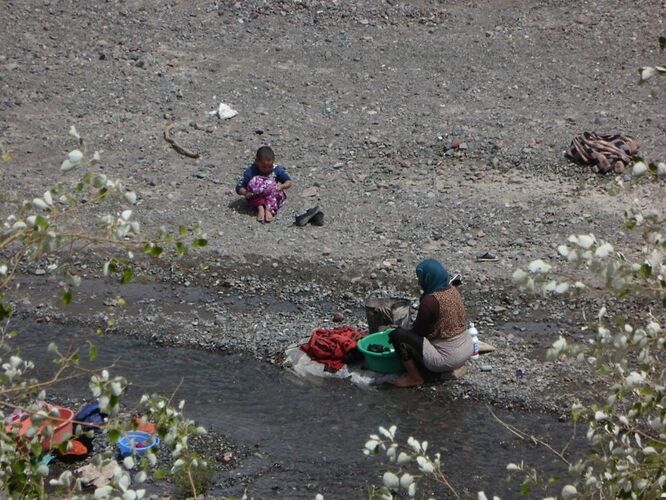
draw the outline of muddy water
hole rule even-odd
[[[187,400],[188,413],[200,423],[256,450],[239,468],[221,475],[213,493],[223,495],[243,492],[238,479],[245,478],[248,493],[258,498],[311,498],[319,491],[327,498],[364,498],[369,484],[381,482],[382,465],[360,453],[367,436],[380,425],[396,424],[402,437],[413,435],[430,441],[430,451],[441,451],[446,470],[456,488],[494,492],[508,498],[516,495],[516,484],[502,484],[506,463],[520,460],[539,465],[546,471],[561,475],[564,469],[549,452],[520,441],[495,422],[483,405],[458,401],[444,404],[430,400],[428,388],[417,390],[360,390],[343,381],[316,386],[306,383],[272,365],[235,355],[221,355],[188,349],[154,347],[141,340],[116,336],[94,337],[86,328],[52,325],[14,323],[20,333],[15,343],[27,358],[37,361],[38,366],[48,367],[47,345],[54,340],[62,347],[81,345],[91,338],[98,347],[98,363],[107,364],[117,360],[117,371],[133,382],[129,396],[132,401],[145,392],[172,393],[182,381],[177,397]],[[507,413],[499,413],[506,421],[550,440],[557,446],[563,445],[571,435],[568,427],[549,417]],[[75,381],[57,388],[55,393],[86,398],[90,395],[84,381]],[[445,492],[434,490],[438,498],[446,497]],[[39,374],[47,375],[51,367]]]

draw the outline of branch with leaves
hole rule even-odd
[[[0,320],[4,323],[0,330],[0,347],[11,353],[10,321],[13,312],[8,295],[21,268],[44,259],[50,260],[49,272],[62,274],[65,285],[61,298],[67,305],[72,299],[72,290],[80,285],[82,278],[76,274],[75,257],[92,248],[108,256],[100,267],[100,274],[116,277],[121,285],[133,280],[139,255],[151,258],[176,257],[207,245],[207,240],[198,224],[178,227],[174,232],[161,227],[153,236],[145,236],[135,215],[138,196],[119,180],[111,180],[97,168],[101,158],[97,150],[89,156],[85,143],[73,126],[69,134],[77,143],[60,165],[63,180],[41,195],[20,203],[5,217],[0,233]],[[35,366],[15,353],[0,361],[0,416],[5,424],[0,427],[0,484],[5,492],[16,497],[79,496],[85,485],[68,470],[55,478],[50,478],[51,468],[41,460],[48,451],[44,445],[64,419],[57,408],[45,404],[46,390],[64,381],[83,376],[90,376],[89,388],[108,421],[96,427],[107,435],[110,443],[115,443],[123,433],[136,428],[138,422],[120,418],[120,403],[129,383],[123,376],[111,376],[110,370],[113,366],[91,370],[79,366],[79,351],[62,354],[54,343],[49,348],[59,367],[51,378],[42,382],[28,376]],[[111,470],[110,484],[95,487],[94,498],[120,497],[130,499],[141,499],[146,493],[140,486],[151,473],[156,478],[184,473],[190,478],[191,494],[200,493],[210,468],[207,462],[189,449],[188,438],[206,432],[183,414],[184,400],[174,407],[169,399],[156,395],[145,395],[140,401],[139,422],[153,422],[164,446],[171,451],[172,463],[167,471],[157,468],[157,457],[152,449],[139,461],[129,455],[119,465],[114,462],[115,449],[92,458],[95,468]],[[51,447],[60,452],[68,451],[70,439]],[[28,429],[12,424],[19,414],[22,422],[30,418]],[[95,361],[96,349],[91,343],[88,355],[91,361]],[[69,176],[75,171],[83,171],[79,178],[69,181]],[[2,150],[3,160],[11,162],[11,157]]]
[[[115,256],[108,259],[103,266],[104,275],[115,275],[122,285],[134,279],[137,256],[144,254],[153,258],[161,257],[167,248],[177,257],[183,256],[191,249],[198,249],[207,246],[207,238],[198,224],[179,226],[174,232],[161,227],[154,235],[142,235],[140,222],[136,219],[133,206],[137,204],[137,193],[126,188],[123,181],[110,179],[96,168],[102,159],[98,151],[88,155],[86,144],[73,126],[69,134],[76,142],[76,148],[69,152],[61,165],[62,174],[83,170],[79,178],[69,182],[65,179],[38,197],[21,202],[14,212],[7,216],[0,234],[0,293],[8,287],[22,264],[35,261],[45,255],[67,257],[93,247],[97,250]],[[72,300],[72,292],[82,281],[66,261],[58,265],[51,271],[63,271],[65,287],[61,298],[67,304]]]

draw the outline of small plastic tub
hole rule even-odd
[[[399,373],[404,372],[404,367],[388,338],[389,333],[394,329],[389,329],[384,331],[371,334],[361,339],[357,342],[357,346],[364,356],[367,368],[373,371],[386,374]],[[388,349],[387,351],[381,353],[377,352],[368,351],[368,347],[373,344],[380,345]]]
[[[37,434],[38,436],[42,437],[40,441],[44,450],[47,450],[54,446],[60,445],[70,439],[73,434],[73,421],[74,412],[68,408],[62,407],[53,407],[49,405],[45,409],[50,412],[57,408],[59,417],[51,416],[39,427]],[[10,432],[13,426],[19,427],[18,436],[23,437],[33,425],[30,417],[26,414],[19,414],[15,416],[10,424],[6,426],[6,430]],[[52,435],[47,436],[47,429],[51,429]]]
[[[58,420],[53,419],[54,423],[57,424],[53,432],[53,436],[49,439],[48,438],[44,440],[43,445],[44,449],[50,449],[53,445],[58,445],[70,439],[73,434],[73,425],[72,421],[74,416],[74,412],[67,408],[61,407],[57,407],[59,418]]]
[[[131,455],[141,456],[145,454],[150,450],[159,446],[159,437],[150,433],[142,431],[132,431],[123,435],[117,442],[117,446],[121,457],[125,457]]]

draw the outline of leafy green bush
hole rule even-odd
[[[79,366],[79,352],[62,354],[54,343],[49,348],[59,369],[49,381],[39,381],[29,375],[35,365],[12,352],[10,321],[13,311],[11,300],[12,285],[22,267],[34,265],[38,261],[48,262],[48,274],[61,276],[61,299],[66,305],[72,301],[74,291],[81,282],[75,258],[92,248],[106,257],[99,274],[115,277],[121,285],[134,279],[136,264],[140,257],[157,258],[163,255],[178,256],[208,243],[198,226],[182,227],[172,232],[162,228],[153,236],[144,236],[133,209],[139,196],[127,188],[122,181],[110,179],[97,167],[101,159],[97,151],[90,155],[76,129],[72,126],[70,134],[77,144],[61,164],[62,180],[40,196],[20,202],[6,214],[0,234],[0,344],[3,357],[0,361],[0,417],[4,420],[0,430],[0,483],[5,492],[13,496],[42,497],[47,495],[79,496],[84,485],[68,470],[53,479],[50,468],[42,459],[47,451],[43,445],[63,419],[56,408],[45,406],[46,390],[60,381],[78,376],[90,376],[90,371]],[[182,469],[200,479],[196,484],[201,493],[210,470],[206,463],[192,458],[185,460],[181,456],[195,457],[188,450],[188,437],[206,432],[183,415],[184,401],[175,408],[163,397],[146,395],[141,400],[143,419],[152,421],[174,461],[170,472],[178,476]],[[145,491],[140,486],[158,463],[156,454],[150,451],[138,463],[130,456],[115,466],[112,451],[94,457],[93,462],[99,469],[110,468],[112,473],[109,484],[95,488],[95,498],[121,497],[130,500],[144,497]],[[104,368],[93,374],[89,384],[92,394],[99,402],[101,411],[109,416],[108,422],[100,428],[114,444],[122,432],[132,429],[133,423],[119,418],[120,401],[127,388],[127,381],[121,376],[113,376]],[[10,412],[20,412],[32,420],[25,433],[21,433]],[[82,174],[74,181],[67,179],[72,172],[83,170]],[[93,362],[97,353],[92,345],[87,355]],[[58,447],[64,452],[69,445],[66,440]],[[3,152],[2,161],[11,161],[11,157]],[[154,476],[161,477],[165,474],[158,470]]]

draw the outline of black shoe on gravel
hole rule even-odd
[[[320,211],[319,211],[311,218],[310,223],[316,226],[323,226],[324,224],[324,213]]]
[[[295,225],[300,226],[305,226],[319,211],[319,207],[315,205],[315,207],[309,209],[303,214],[295,216]]]
[[[487,252],[477,257],[476,260],[479,262],[497,262],[499,259],[495,256],[491,254]]]

